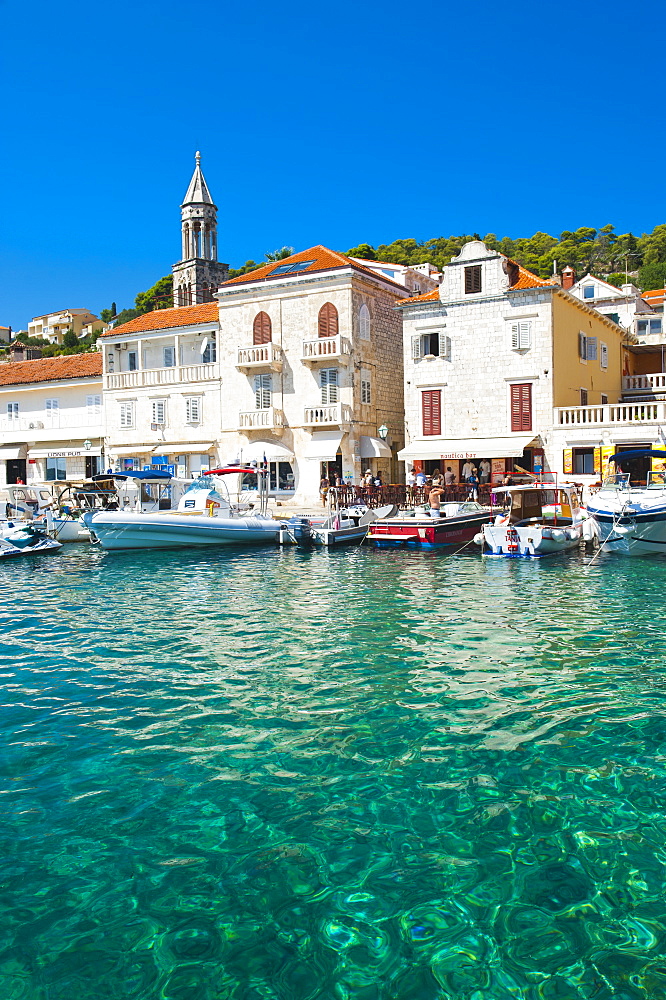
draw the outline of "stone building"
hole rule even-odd
[[[98,352],[44,359],[12,362],[0,366],[0,485],[15,483],[20,477],[24,482],[72,479],[80,480],[101,471],[103,461],[102,360]]]
[[[40,337],[46,339],[53,344],[61,345],[65,335],[70,329],[80,338],[93,330],[102,330],[106,328],[106,324],[86,308],[72,308],[36,317],[28,323],[28,337]]]
[[[218,287],[228,277],[228,265],[218,261],[217,230],[217,208],[214,204],[200,166],[200,154],[197,150],[195,158],[195,169],[181,207],[181,260],[173,266],[174,302],[175,306],[184,306],[213,301],[213,295]]]
[[[459,479],[465,459],[489,460],[495,482],[508,471],[519,468],[538,475],[545,472],[600,474],[601,468],[600,442],[596,438],[592,447],[585,424],[591,408],[601,414],[610,407],[621,425],[621,381],[627,331],[552,282],[542,280],[480,241],[470,241],[443,271],[442,283],[436,291],[404,301],[400,307],[404,317],[406,444],[399,457],[410,466],[450,466]]]
[[[321,476],[357,482],[366,469],[381,473],[384,482],[395,481],[398,471],[396,455],[403,443],[402,325],[396,306],[406,288],[381,271],[319,245],[226,282],[217,293],[220,309],[220,360],[223,376],[221,458],[269,462],[272,489],[308,502],[318,495]],[[423,274],[423,280],[433,287],[437,283]]]

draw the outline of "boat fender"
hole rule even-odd
[[[551,537],[556,543],[560,543],[564,541],[566,537],[565,532],[561,529],[552,529]]]
[[[480,546],[482,546],[484,542],[484,537],[483,533],[480,532],[475,535],[473,539],[474,543]]]
[[[577,533],[575,529],[570,528],[566,530],[566,537],[570,540],[575,540],[577,537]]]

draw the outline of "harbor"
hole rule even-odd
[[[663,992],[664,762],[662,594],[666,583],[666,561],[568,555],[535,561],[483,560],[467,552],[348,549],[305,552],[294,548],[115,553],[71,543],[54,558],[4,563],[3,794],[2,798],[4,943],[1,988],[6,997],[232,998],[281,997],[533,997],[538,995],[656,997]]]

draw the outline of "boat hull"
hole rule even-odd
[[[378,547],[396,547],[433,548],[462,545],[473,540],[478,531],[490,520],[491,514],[489,510],[443,518],[416,518],[404,517],[388,518],[373,522],[369,526],[367,541]]]
[[[274,543],[282,526],[276,521],[254,517],[229,518],[202,516],[185,516],[167,513],[150,514],[111,512],[96,512],[84,514],[84,521],[91,533],[103,548],[110,550],[163,549],[194,547],[259,545]]]
[[[541,558],[559,554],[578,547],[584,540],[583,525],[579,524],[559,527],[495,525],[486,524],[483,528],[483,555],[507,558]]]
[[[657,554],[666,554],[666,505],[647,510],[638,505],[618,504],[615,510],[610,504],[606,507],[588,504],[588,513],[593,517],[599,528],[604,547],[608,550],[627,555],[636,555],[647,556]]]

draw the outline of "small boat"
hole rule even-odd
[[[0,533],[0,558],[51,553],[58,551],[62,548],[62,544],[48,536],[46,532],[30,523],[15,523],[9,522],[2,526]]]
[[[259,493],[262,499],[260,511],[255,513],[252,504],[232,504],[225,484],[226,495],[220,492],[209,477],[255,474],[264,479],[263,471],[255,468],[225,467],[205,473],[192,482],[181,496],[175,509],[162,509],[162,495],[172,479],[169,473],[135,472],[128,475],[140,488],[135,505],[114,509],[90,510],[83,517],[93,539],[106,549],[115,550],[140,549],[160,549],[230,545],[254,545],[275,542],[283,525],[265,514],[265,489]],[[148,486],[161,490],[160,496],[155,497],[155,489],[145,498]]]
[[[598,526],[604,547],[608,550],[630,555],[651,555],[666,552],[666,471],[648,471],[645,484],[632,484],[630,474],[621,471],[621,462],[627,460],[653,458],[661,459],[661,463],[666,469],[666,451],[647,449],[635,449],[614,454],[608,460],[614,464],[615,471],[606,477],[601,487],[588,501],[587,510]]]
[[[584,542],[592,542],[598,535],[598,530],[592,519],[587,517],[581,505],[578,489],[574,484],[534,484],[499,488],[494,491],[497,496],[505,496],[508,503],[506,511],[495,517],[492,523],[485,524],[475,540],[482,548],[483,554],[508,558],[537,558],[561,553],[577,547]]]
[[[5,519],[0,519],[0,525],[6,525],[10,522],[28,522],[40,528],[61,542],[78,541],[90,541],[89,534],[79,517],[79,511],[63,499],[64,492],[62,483],[53,483],[31,482],[30,485],[16,484],[7,484],[0,494],[0,504],[4,502]]]
[[[490,510],[474,501],[442,504],[439,516],[433,516],[433,512],[425,509],[402,512],[394,516],[374,521],[369,525],[367,541],[378,547],[398,547],[405,546],[423,548],[446,546],[459,546],[472,541],[482,526],[489,521],[492,515]]]
[[[325,547],[339,547],[346,544],[361,544],[368,534],[369,526],[379,519],[390,517],[398,511],[396,505],[388,505],[378,508],[369,508],[364,506],[351,509],[332,509],[325,519],[294,516],[285,523],[281,537],[282,543],[296,543],[300,548]]]

